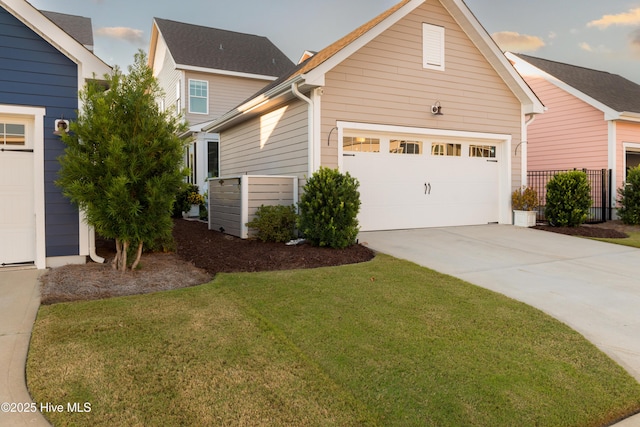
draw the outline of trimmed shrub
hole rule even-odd
[[[591,205],[590,185],[586,173],[579,171],[569,171],[560,173],[554,176],[547,184],[546,204],[545,215],[549,222],[553,226],[562,226],[575,227],[580,225],[585,222]]]
[[[533,211],[538,207],[539,203],[537,193],[534,188],[523,186],[522,188],[515,190],[512,194],[512,206],[514,210],[527,211]]]
[[[286,206],[279,205],[273,206],[269,206],[261,205],[256,212],[256,217],[246,225],[250,228],[256,230],[256,237],[264,242],[270,241],[275,242],[287,242],[295,238],[295,229],[297,221],[297,215],[294,205]]]
[[[342,174],[337,169],[321,168],[310,177],[304,187],[300,205],[299,229],[303,235],[312,245],[336,248],[344,248],[355,243],[359,229],[357,217],[360,207],[359,181],[348,173]]]
[[[621,206],[618,210],[618,215],[624,224],[635,225],[640,224],[640,166],[629,170],[627,174],[627,178],[624,186],[618,189],[619,201]]]

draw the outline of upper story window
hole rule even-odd
[[[444,27],[423,23],[423,68],[444,71],[445,67],[445,51],[444,46],[445,34]]]
[[[189,112],[199,114],[208,114],[208,82],[199,80],[189,80]]]

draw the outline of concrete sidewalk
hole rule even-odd
[[[22,270],[0,270],[0,404],[28,404],[32,402],[31,397],[27,390],[25,379],[25,368],[32,327],[40,304],[39,283],[38,279],[40,272],[34,269],[24,269]],[[50,426],[40,412],[5,412],[7,408],[3,405],[0,415],[0,427],[33,426]],[[14,405],[13,409],[21,409]]]

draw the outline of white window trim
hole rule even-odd
[[[428,69],[441,71],[445,71],[445,27],[424,23],[423,24],[423,68]]]
[[[189,114],[209,115],[209,83],[207,80],[193,79],[188,79],[188,88],[189,99],[188,104],[189,102]],[[192,99],[191,90],[191,86],[192,82],[203,83],[206,85],[206,95],[205,100],[206,112],[197,112],[192,110],[192,106],[191,97]],[[200,97],[195,97],[198,99],[203,99]]]

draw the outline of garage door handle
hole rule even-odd
[[[431,191],[431,185],[432,184],[428,183],[423,184],[425,185],[425,195],[430,195]]]
[[[343,157],[355,157],[355,154],[344,154],[343,152]]]

